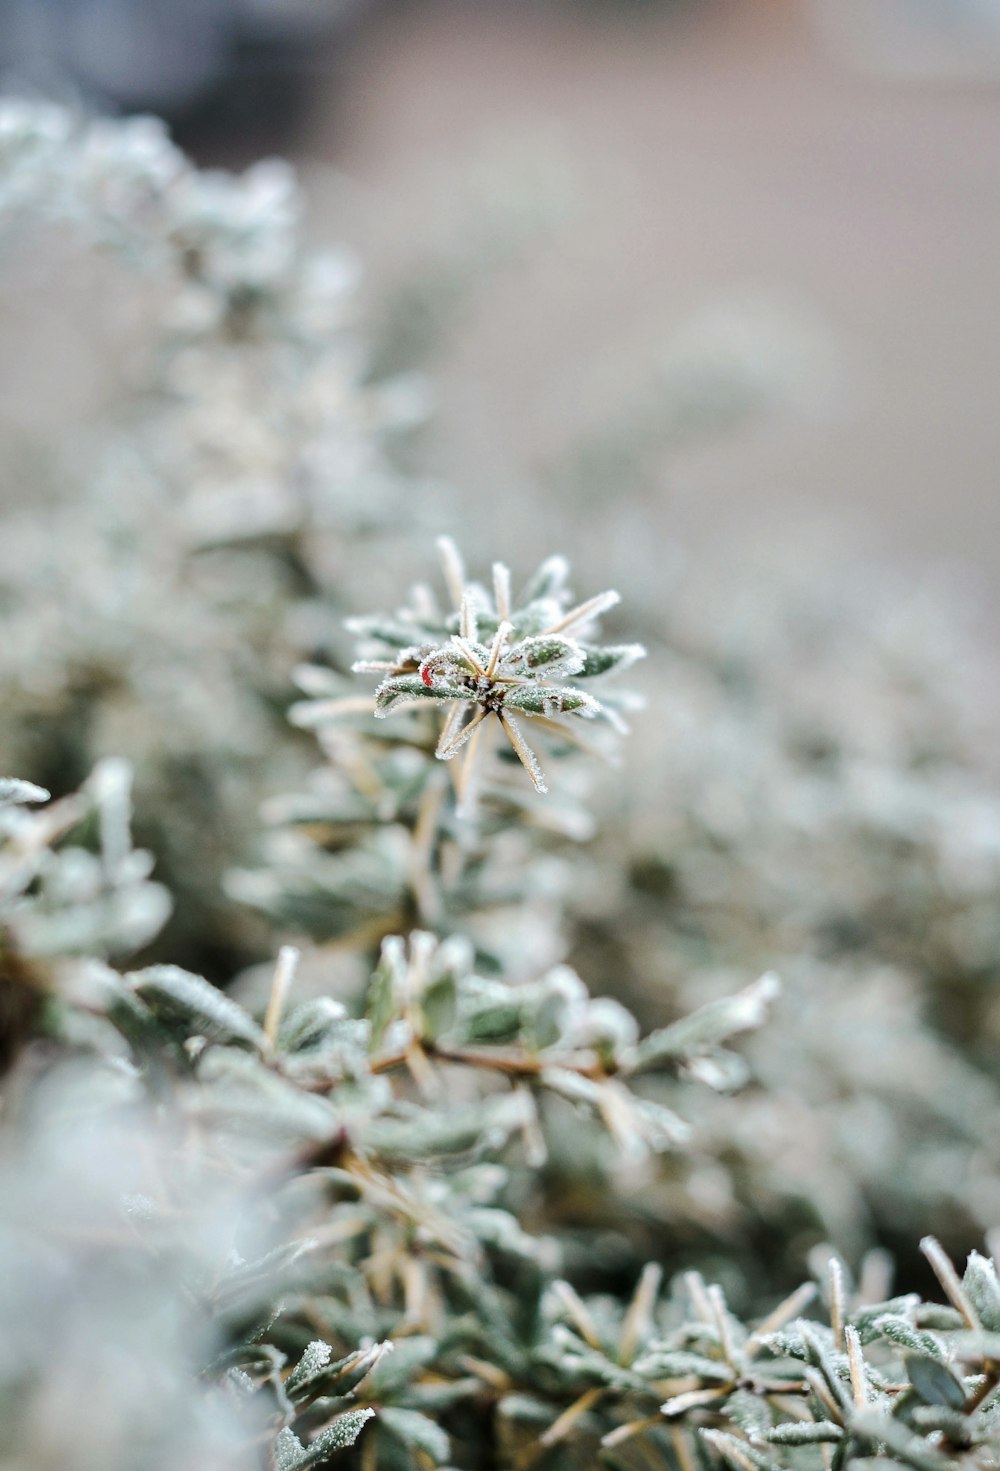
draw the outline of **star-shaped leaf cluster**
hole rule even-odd
[[[467,745],[468,757],[461,785],[466,787],[475,752],[490,718],[500,727],[539,792],[547,790],[539,765],[522,727],[524,717],[549,734],[579,743],[564,717],[602,719],[621,729],[623,700],[599,700],[576,684],[633,664],[645,654],[640,644],[608,645],[595,642],[596,622],[619,601],[618,593],[608,590],[574,606],[567,587],[568,565],[561,556],[545,560],[514,605],[509,569],[494,562],[491,589],[468,579],[454,543],[443,537],[439,544],[451,609],[443,613],[431,589],[416,587],[411,603],[390,620],[371,618],[353,620],[350,628],[364,640],[366,656],[353,665],[355,671],[382,675],[376,694],[376,715],[383,717],[403,704],[442,702],[448,709],[435,754],[448,761]]]

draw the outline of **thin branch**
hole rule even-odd
[[[948,1299],[961,1315],[969,1328],[974,1331],[980,1331],[981,1325],[973,1305],[968,1297],[951,1261],[937,1240],[932,1236],[926,1236],[920,1243],[920,1249],[931,1266]]]
[[[551,625],[544,631],[545,635],[568,632],[573,628],[585,625],[619,603],[621,597],[616,591],[608,590],[589,599],[573,608]]]
[[[503,563],[495,562],[492,568],[495,605],[498,618],[501,622],[509,620],[511,611],[511,575],[509,570]]]
[[[272,1051],[276,1044],[281,1018],[288,993],[292,983],[300,956],[300,951],[295,947],[286,944],[280,948],[275,967],[270,993],[263,1024],[263,1032]]]
[[[461,606],[465,584],[465,571],[462,559],[455,542],[449,536],[442,536],[437,539],[437,543],[445,584],[456,611]]]
[[[509,715],[500,710],[499,715],[500,721],[516,754],[528,773],[536,790],[540,793],[545,793],[547,788],[535,755],[525,740],[517,722]]]

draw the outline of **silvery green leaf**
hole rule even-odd
[[[984,1329],[1000,1333],[1000,1283],[994,1262],[976,1251],[971,1251],[963,1278],[963,1286]]]
[[[302,1443],[290,1428],[284,1426],[278,1433],[272,1449],[274,1471],[294,1471],[303,1463],[302,1459],[305,1453]]]
[[[404,943],[399,936],[390,936],[383,940],[379,964],[372,976],[367,996],[366,1015],[371,1027],[370,1045],[373,1052],[377,1052],[381,1046],[387,1027],[396,1014],[398,1005],[405,993],[407,977],[407,966]]]
[[[329,1365],[332,1354],[332,1350],[329,1344],[322,1340],[313,1340],[307,1346],[298,1363],[292,1370],[285,1382],[286,1390],[292,1398],[296,1398],[296,1391],[302,1390],[323,1370]]]
[[[613,670],[622,670],[627,669],[646,656],[646,649],[640,644],[628,644],[630,645],[584,646],[584,663],[577,672],[580,678],[595,677]]]
[[[937,1357],[910,1353],[906,1356],[905,1363],[907,1374],[914,1389],[925,1404],[941,1406],[953,1410],[960,1410],[964,1407],[966,1396],[964,1386],[951,1370]]]
[[[523,1229],[514,1215],[507,1211],[496,1208],[478,1206],[467,1209],[463,1214],[462,1221],[483,1244],[529,1261],[537,1261],[545,1255],[548,1243],[544,1239]]]
[[[43,788],[33,783],[13,778],[0,778],[0,806],[40,803],[50,800],[50,793]]]
[[[838,1352],[834,1347],[831,1333],[816,1323],[802,1321],[801,1332],[807,1356],[807,1361],[819,1369],[828,1389],[834,1398],[846,1411],[850,1408],[850,1394],[848,1389],[849,1371],[846,1354]]]
[[[346,1008],[331,997],[321,996],[301,1004],[289,1012],[282,1022],[278,1034],[278,1043],[281,1051],[294,1052],[320,1048],[346,1017]]]
[[[420,1000],[425,1036],[433,1041],[447,1033],[453,1027],[458,1011],[458,991],[454,973],[446,972],[432,979],[425,988]]]
[[[393,1343],[386,1341],[379,1342],[331,1362],[328,1346],[317,1340],[309,1345],[299,1364],[286,1381],[285,1387],[293,1400],[342,1397],[352,1393],[385,1354],[393,1349]]]
[[[450,1441],[445,1431],[432,1420],[415,1410],[386,1405],[379,1411],[379,1425],[395,1436],[408,1448],[429,1459],[434,1466],[441,1466],[447,1461],[450,1453]]]
[[[497,1405],[497,1413],[506,1418],[541,1426],[546,1426],[551,1423],[552,1413],[550,1404],[546,1401],[521,1393],[506,1394]]]
[[[713,1382],[729,1383],[733,1377],[732,1367],[722,1362],[682,1349],[652,1347],[632,1364],[635,1372],[649,1379],[684,1377],[691,1375]]]
[[[599,1107],[601,1096],[601,1085],[593,1079],[567,1068],[545,1067],[540,1074],[540,1082],[554,1092],[574,1102],[587,1104],[594,1108]]]
[[[941,1344],[930,1334],[914,1328],[906,1318],[898,1314],[883,1314],[867,1324],[860,1334],[863,1343],[880,1336],[884,1337],[904,1348],[923,1355],[938,1358],[942,1356]]]
[[[919,1326],[943,1332],[963,1329],[966,1322],[958,1310],[948,1305],[936,1303],[918,1303],[914,1309],[914,1315]]]
[[[621,1052],[635,1044],[639,1033],[639,1025],[632,1013],[618,1001],[608,997],[600,997],[589,1001],[574,1031],[576,1041],[585,1046],[592,1046],[601,1052],[604,1057],[610,1056],[616,1060]]]
[[[201,1035],[213,1041],[240,1043],[259,1051],[266,1043],[261,1029],[241,1007],[201,977],[173,965],[157,965],[129,974],[126,979],[155,1015],[166,1021],[180,1023],[188,1036]]]
[[[766,1439],[774,1444],[794,1446],[818,1443],[836,1443],[842,1440],[844,1435],[843,1428],[828,1419],[819,1421],[787,1422],[774,1426],[765,1432]]]
[[[691,1126],[672,1110],[655,1101],[635,1098],[632,1104],[632,1116],[646,1145],[655,1152],[669,1151],[689,1143],[692,1135]]]
[[[938,1405],[923,1404],[908,1409],[908,1418],[914,1427],[926,1435],[941,1431],[951,1445],[957,1448],[969,1448],[976,1437],[976,1427],[974,1421],[967,1415],[956,1410]]]
[[[575,675],[583,669],[585,658],[584,650],[573,640],[553,635],[543,635],[523,638],[514,643],[503,657],[504,672],[519,676],[531,674],[541,670],[548,679]]]
[[[726,1402],[726,1417],[752,1441],[759,1441],[772,1426],[772,1411],[767,1399],[749,1389],[738,1389],[730,1394]]]
[[[472,696],[470,690],[463,686],[433,681],[427,685],[419,674],[394,676],[382,682],[376,690],[376,716],[383,717],[401,702],[427,699],[440,701],[457,700],[470,700]]]
[[[920,1300],[916,1294],[911,1293],[898,1296],[881,1302],[861,1305],[851,1313],[851,1322],[858,1328],[863,1340],[869,1328],[878,1320],[887,1316],[900,1317],[908,1322],[912,1320],[917,1309],[922,1307]]]
[[[768,1008],[780,992],[780,984],[775,976],[768,973],[736,995],[710,1002],[672,1025],[650,1034],[637,1046],[631,1065],[631,1071],[640,1071],[691,1057],[711,1050],[732,1035],[759,1026],[765,1020]]]
[[[974,1364],[985,1360],[1000,1361],[1000,1333],[992,1333],[984,1331],[957,1331],[948,1339],[949,1347],[956,1358],[965,1363]]]
[[[720,1093],[736,1092],[745,1086],[750,1076],[750,1067],[743,1057],[726,1049],[718,1049],[690,1057],[682,1065],[684,1075],[691,1078]]]
[[[247,1147],[254,1141],[281,1145],[304,1140],[318,1141],[335,1138],[342,1125],[342,1116],[330,1099],[304,1090],[266,1066],[255,1056],[230,1048],[213,1047],[198,1059],[197,1076],[204,1085],[191,1094],[190,1108],[193,1116],[200,1116],[220,1130],[227,1129],[234,1140]]]
[[[760,1471],[782,1471],[779,1467],[746,1440],[723,1431],[702,1429],[700,1433],[704,1440],[712,1446],[735,1471],[744,1471],[748,1460]]]
[[[487,1043],[499,1043],[512,1040],[518,1035],[522,1022],[522,1009],[516,1000],[509,997],[478,1001],[474,1009],[461,1007],[461,1016],[464,1035],[469,1041]]]
[[[317,1465],[339,1452],[353,1446],[366,1423],[375,1416],[375,1409],[363,1408],[348,1411],[338,1416],[331,1426],[321,1432],[309,1443],[300,1459],[283,1467],[281,1471],[304,1471],[308,1467]]]
[[[366,1397],[376,1402],[391,1400],[397,1391],[404,1390],[411,1381],[419,1379],[422,1373],[437,1357],[440,1346],[437,1340],[429,1335],[413,1335],[395,1340],[392,1353],[380,1358],[372,1370],[366,1386]]]
[[[850,1416],[849,1428],[855,1434],[883,1444],[894,1458],[917,1471],[946,1471],[953,1464],[949,1458],[932,1449],[926,1440],[910,1432],[898,1419],[874,1409],[869,1409],[862,1411],[856,1411]]]
[[[457,1110],[442,1113],[423,1109],[404,1119],[384,1118],[372,1121],[364,1134],[366,1146],[381,1155],[402,1160],[414,1159],[479,1150],[498,1151],[519,1131],[534,1120],[530,1096],[520,1091],[484,1100]]]
[[[511,709],[529,716],[538,715],[550,718],[563,714],[572,713],[588,716],[593,716],[600,712],[600,706],[591,696],[570,687],[524,683],[509,688],[504,701],[504,709]]]

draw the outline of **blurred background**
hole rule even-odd
[[[999,559],[1000,370],[1000,5],[994,0],[407,0],[0,0],[0,62],[8,82],[116,110],[161,112],[199,162],[241,165],[270,152],[288,154],[305,173],[312,233],[358,247],[372,309],[397,290],[416,317],[403,357],[433,347],[434,419],[424,446],[428,465],[487,505],[519,485],[561,475],[579,453],[608,454],[639,412],[657,535],[699,540],[727,526],[770,534],[793,520],[834,513],[895,553],[965,561],[993,574]],[[659,460],[651,389],[669,344],[693,326],[713,352],[754,359],[783,405],[725,436],[702,437]]]

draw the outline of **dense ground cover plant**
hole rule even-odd
[[[256,1016],[189,971],[162,964],[122,974],[96,956],[139,944],[165,911],[146,859],[129,850],[127,784],[120,768],[99,772],[87,793],[49,811],[39,788],[4,782],[2,909],[5,992],[46,995],[47,1053],[23,1057],[5,1091],[3,1252],[21,1268],[6,1277],[6,1323],[33,1325],[4,1341],[0,1360],[9,1463],[303,1467],[356,1453],[364,1466],[601,1464],[681,1467],[715,1458],[744,1470],[811,1463],[816,1445],[831,1447],[841,1465],[876,1457],[917,1469],[994,1456],[1000,1290],[991,1261],[973,1253],[963,1283],[932,1240],[925,1247],[951,1306],[878,1296],[879,1269],[856,1292],[836,1256],[823,1271],[829,1327],[803,1315],[813,1292],[802,1288],[751,1330],[731,1315],[723,1290],[692,1271],[662,1293],[664,1263],[647,1263],[630,1298],[593,1290],[608,1244],[566,1227],[544,1198],[548,1140],[565,1128],[589,1134],[589,1189],[638,1188],[650,1154],[692,1146],[676,1107],[679,1075],[728,1089],[736,1056],[724,1044],[761,1022],[777,983],[769,977],[644,1037],[617,999],[594,999],[564,966],[527,981],[478,973],[473,945],[413,928],[407,939],[387,936],[360,1015],[327,994],[294,1004],[295,951],[279,955],[264,1013]],[[434,637],[408,644],[402,661],[418,664],[402,693],[446,738],[456,726],[418,670],[440,668],[442,645]],[[470,642],[469,609],[485,597],[464,583],[451,645],[475,679],[483,646]],[[586,631],[609,600],[543,610]],[[578,644],[594,668],[625,660],[620,648]],[[564,687],[537,677],[570,714]],[[527,635],[552,655],[557,635]],[[57,1291],[58,1282],[86,1281],[86,1291]]]
[[[363,1466],[747,1468],[996,1464],[1000,1294],[992,1262],[973,1252],[962,1281],[933,1239],[923,1248],[947,1305],[893,1290],[880,1240],[909,1251],[931,1226],[963,1255],[998,1218],[995,1145],[981,1123],[995,1112],[998,823],[981,692],[962,645],[933,643],[908,606],[771,569],[766,598],[736,577],[656,602],[640,582],[637,622],[650,648],[600,637],[616,596],[572,597],[564,558],[495,564],[480,581],[446,538],[440,576],[416,583],[420,488],[387,453],[401,394],[373,386],[346,306],[348,277],[302,245],[290,176],[272,168],[240,180],[198,174],[150,124],[79,123],[57,110],[16,105],[0,115],[4,220],[15,243],[66,221],[141,284],[139,390],[82,472],[51,474],[45,518],[3,510],[3,763],[33,780],[0,784],[1,1256],[0,1457],[10,1467]],[[649,701],[620,774],[605,772],[646,666]],[[114,750],[135,761],[140,823],[158,863],[130,845],[130,771]],[[815,1281],[773,1307],[810,1252]],[[767,1026],[775,966],[788,998]],[[267,834],[255,853],[250,835],[262,797]],[[243,959],[270,951],[278,959],[236,976]],[[285,681],[301,660],[289,725]],[[393,612],[363,613],[384,588]],[[323,759],[308,777],[310,731]]]

